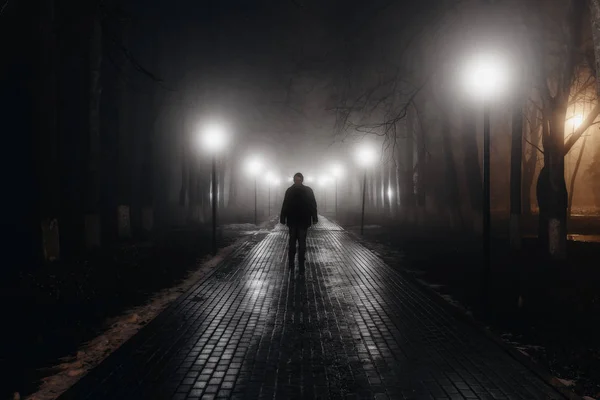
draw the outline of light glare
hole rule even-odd
[[[504,58],[494,53],[479,54],[471,58],[464,69],[464,76],[463,78],[466,89],[470,92],[472,96],[480,98],[490,98],[498,95],[507,88],[509,80],[509,68]]]
[[[213,124],[206,127],[203,132],[202,136],[202,140],[203,146],[207,149],[212,152],[217,152],[221,150],[225,147],[226,141],[226,135],[224,130],[222,126],[215,124]]]
[[[334,164],[331,169],[334,176],[337,178],[341,177],[343,173],[343,171],[342,167],[338,164]]]
[[[578,129],[581,124],[582,124],[583,120],[584,119],[582,115],[576,115],[572,117],[569,120],[573,128],[574,129]]]
[[[258,158],[253,158],[248,161],[247,166],[247,170],[252,176],[256,176],[260,171],[262,167],[262,164]]]
[[[365,167],[370,166],[375,161],[376,157],[376,153],[372,147],[366,145],[362,145],[357,151],[356,155],[358,164]]]

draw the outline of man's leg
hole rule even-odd
[[[290,228],[289,226],[289,240],[288,259],[289,265],[292,266],[294,265],[294,261],[296,253],[296,243],[298,239],[298,228],[296,227],[291,226]]]
[[[305,261],[306,250],[307,230],[306,228],[298,228],[298,234],[297,232],[298,242],[298,259],[300,264],[303,265]]]

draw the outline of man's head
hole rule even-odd
[[[295,174],[293,178],[295,186],[296,185],[301,185],[303,182],[304,178],[302,174],[302,173],[299,172]]]

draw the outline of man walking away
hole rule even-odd
[[[297,172],[294,176],[294,184],[286,190],[284,199],[280,215],[280,222],[287,225],[289,229],[289,248],[288,257],[290,269],[294,267],[294,263],[296,252],[296,242],[298,242],[298,261],[301,268],[304,266],[305,259],[307,231],[310,226],[318,222],[316,198],[313,191],[310,187],[303,185],[303,175]]]

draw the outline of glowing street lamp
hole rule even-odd
[[[580,126],[584,119],[582,115],[574,115],[568,120],[572,126],[573,130],[576,130]]]
[[[217,205],[218,199],[217,190],[216,158],[217,154],[223,150],[227,141],[227,136],[223,127],[219,125],[213,124],[204,128],[201,138],[203,147],[211,153],[212,159],[212,183],[211,187],[212,217],[212,252],[214,256],[217,252]]]
[[[334,164],[331,169],[335,180],[335,211],[336,219],[338,216],[338,178],[340,178],[343,174],[343,168],[338,164]]]
[[[482,102],[483,106],[484,140],[483,147],[484,151],[483,158],[483,231],[484,273],[484,285],[487,285],[490,268],[490,228],[491,222],[490,199],[490,110],[489,106],[490,100],[498,96],[509,87],[510,76],[506,59],[494,53],[480,53],[471,58],[464,69],[464,86],[473,98]],[[484,287],[483,293],[487,292]]]
[[[364,232],[364,224],[365,206],[366,196],[367,174],[367,169],[375,162],[377,154],[373,148],[368,145],[364,144],[360,147],[359,147],[356,153],[356,160],[359,165],[364,168],[363,183],[362,205],[361,220],[361,236]]]
[[[257,178],[262,168],[262,164],[258,156],[250,159],[247,163],[247,170],[250,175],[254,178],[254,201],[255,205],[254,210],[254,224],[257,225]]]

